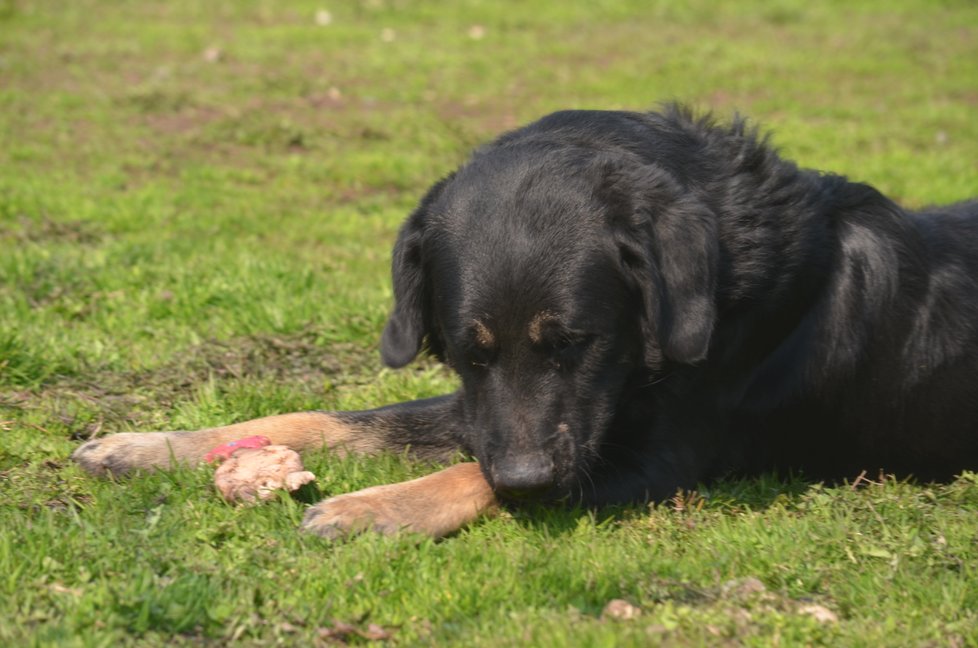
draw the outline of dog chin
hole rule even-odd
[[[515,507],[538,506],[576,506],[586,500],[586,485],[589,483],[587,477],[580,476],[575,473],[561,479],[551,488],[529,494],[518,495],[496,492],[497,499],[505,505]]]

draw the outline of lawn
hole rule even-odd
[[[381,368],[376,345],[391,299],[389,259],[396,228],[428,186],[463,160],[473,145],[549,111],[566,107],[642,109],[675,98],[728,117],[738,110],[762,123],[786,157],[868,182],[911,207],[978,196],[978,4],[965,0],[675,2],[614,0],[571,2],[352,0],[345,2],[0,0],[0,645],[253,645],[383,641],[405,645],[921,645],[978,646],[978,475],[967,473],[949,485],[912,484],[883,476],[833,487],[765,479],[714,484],[659,505],[596,511],[514,511],[488,518],[443,541],[366,535],[336,544],[295,531],[307,505],[322,497],[431,471],[400,456],[341,459],[324,451],[306,458],[317,485],[254,507],[232,507],[217,497],[208,468],[182,468],[115,481],[90,478],[66,459],[82,440],[118,431],[197,428],[301,409],[354,409],[447,392],[456,381],[430,359],[396,372]],[[627,600],[626,614],[602,613],[612,599]]]

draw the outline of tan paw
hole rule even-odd
[[[306,512],[301,528],[305,531],[311,532],[327,538],[334,539],[353,535],[366,531],[372,531],[388,535],[392,535],[404,529],[414,531],[410,511],[403,510],[396,506],[396,499],[383,490],[390,487],[381,486],[330,498],[316,504]]]
[[[388,535],[403,531],[418,533],[434,537],[441,537],[454,532],[495,507],[495,499],[477,464],[466,463],[456,465],[424,477],[404,482],[374,487],[324,500],[308,510],[301,529],[330,538],[338,538],[366,531],[373,531]]]
[[[174,447],[177,433],[169,432],[154,432],[150,433],[120,433],[89,441],[76,449],[71,458],[87,471],[94,474],[110,473],[120,475],[139,469],[149,469],[170,466],[175,455]]]

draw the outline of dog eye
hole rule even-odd
[[[593,342],[595,336],[588,334],[573,334],[575,335],[563,336],[558,340],[556,347],[560,351],[583,350]]]
[[[493,354],[492,350],[473,347],[467,352],[467,359],[469,364],[474,367],[483,368],[487,368],[491,363]]]
[[[584,352],[593,341],[594,336],[590,335],[575,335],[571,336],[562,336],[554,340],[550,346],[550,359],[552,364],[559,369],[567,369],[574,365],[580,358]]]

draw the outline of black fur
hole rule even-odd
[[[454,439],[479,460],[500,495],[566,498],[592,504],[662,498],[720,475],[794,470],[812,478],[843,478],[878,469],[927,480],[947,478],[978,463],[978,202],[909,213],[867,185],[798,167],[782,158],[741,119],[726,127],[671,106],[661,113],[561,111],[499,138],[431,190],[401,230],[392,261],[396,305],[382,336],[382,358],[395,368],[409,362],[424,346],[459,372],[463,386],[457,394],[432,401],[441,437]]]

